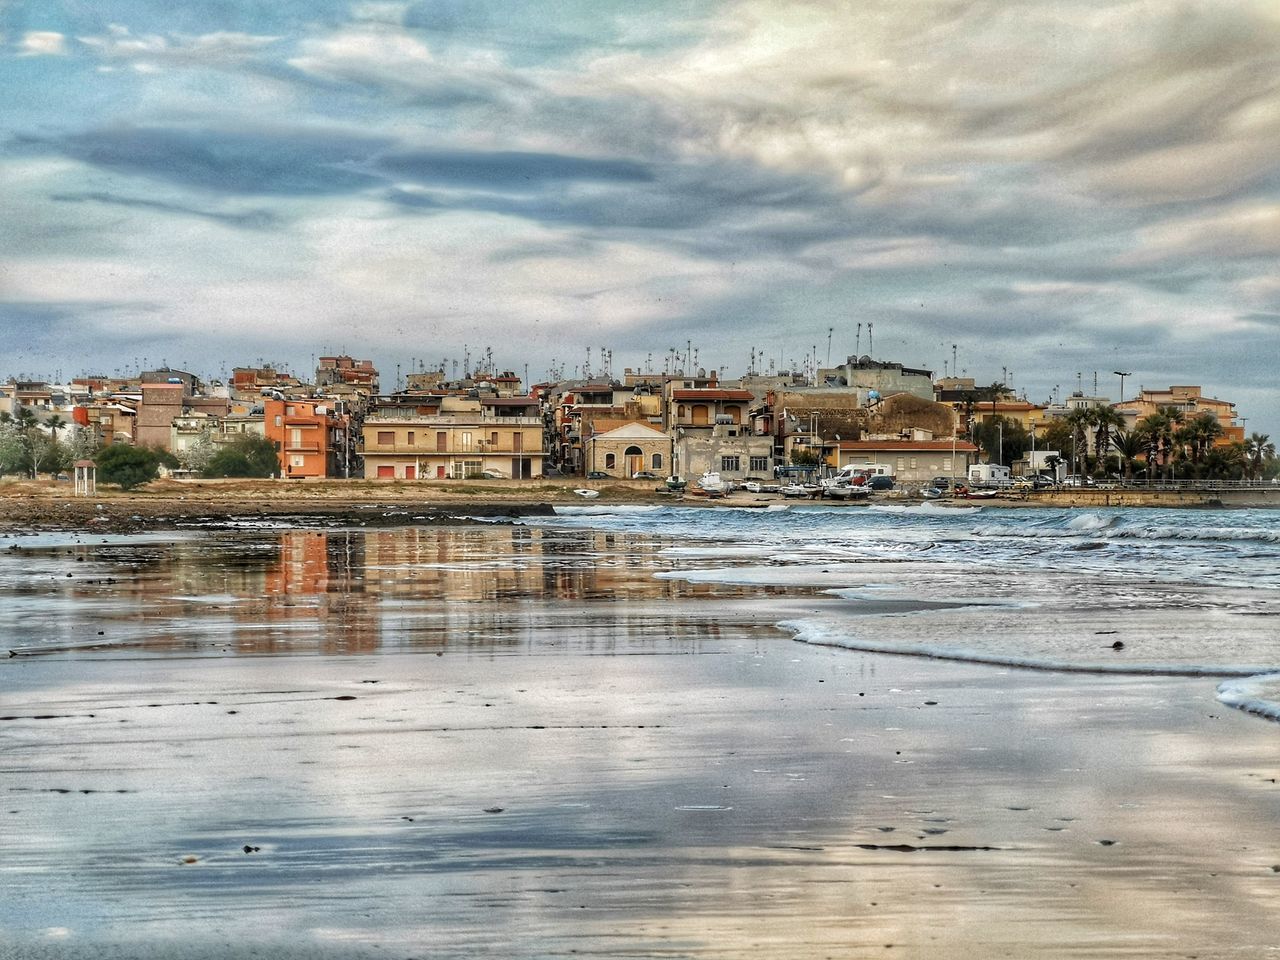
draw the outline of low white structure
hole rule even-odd
[[[91,496],[96,495],[96,465],[93,460],[77,460],[74,465],[74,496]]]

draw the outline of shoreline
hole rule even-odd
[[[559,480],[485,482],[471,481],[404,481],[158,480],[130,492],[105,487],[91,497],[75,497],[67,482],[8,480],[0,483],[0,531],[11,533],[38,531],[96,531],[120,533],[199,526],[212,529],[235,520],[297,518],[300,522],[345,523],[358,526],[484,522],[466,519],[551,515],[556,505],[601,506],[631,505],[766,509],[775,504],[857,510],[869,502],[793,501],[741,492],[719,499],[671,494],[654,487],[652,481],[589,481],[567,478]],[[1234,491],[1178,491],[1098,490],[1046,491],[953,502],[958,506],[1033,509],[1177,508],[1186,509],[1280,508],[1280,488]],[[921,498],[893,492],[877,497],[869,503],[910,505],[924,502]],[[599,499],[583,499],[574,489],[595,489]]]

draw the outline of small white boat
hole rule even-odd
[[[708,471],[701,476],[697,482],[697,486],[708,494],[724,494],[730,491],[731,485],[727,481],[723,480],[718,472],[714,472]]]
[[[807,489],[799,483],[792,482],[780,487],[779,491],[784,497],[791,498],[796,498],[807,497],[810,495]]]
[[[870,491],[866,486],[854,486],[842,483],[823,487],[823,496],[831,499],[842,500],[864,499],[869,497]]]
[[[672,491],[679,492],[685,490],[687,482],[684,478],[677,475],[673,475],[668,477],[665,482],[667,489]]]
[[[573,491],[576,494],[586,499],[594,499],[599,497],[599,491],[590,489],[580,488]]]

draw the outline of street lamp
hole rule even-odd
[[[1132,372],[1122,372],[1117,370],[1112,372],[1120,378],[1120,399],[1118,402],[1123,403],[1124,399],[1124,382],[1125,378],[1132,375]]]

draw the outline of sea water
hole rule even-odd
[[[0,597],[10,658],[1,659],[0,959],[167,957],[558,957],[924,956],[933,957],[1263,956],[1280,938],[1276,885],[1274,728],[1221,705],[1274,716],[1276,529],[1271,513],[904,508],[623,508],[595,505],[550,517],[471,526],[201,530],[129,536],[23,535],[0,544]]]
[[[927,504],[919,506],[727,508],[562,507],[546,525],[623,531],[674,540],[664,551],[680,568],[655,576],[708,583],[819,589],[831,598],[818,615],[782,619],[779,624],[803,642],[874,652],[1063,671],[1248,678],[1248,682],[1224,683],[1219,694],[1226,703],[1271,717],[1279,716],[1280,619],[1280,515],[1267,510],[1216,510],[960,508]]]

